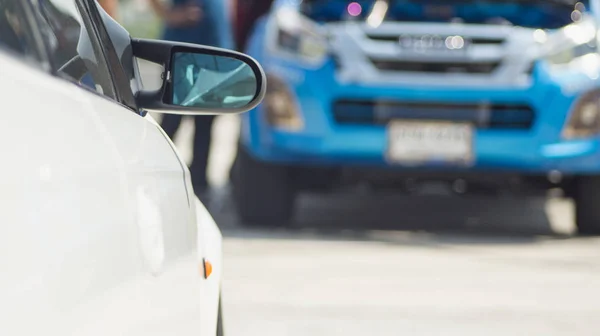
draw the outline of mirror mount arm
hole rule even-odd
[[[159,64],[166,67],[169,66],[170,60],[171,53],[174,46],[172,42],[163,41],[159,40],[145,39],[132,39],[131,43],[132,45],[132,51],[134,56],[145,60],[151,62]]]
[[[145,39],[136,39],[132,38],[131,43],[133,56],[162,66],[164,71],[161,74],[162,83],[161,87],[156,90],[142,90],[137,93],[135,98],[139,107],[144,110],[161,110],[163,107],[161,103],[163,99],[169,80],[165,77],[168,75],[170,66],[173,43],[171,43],[159,40]]]

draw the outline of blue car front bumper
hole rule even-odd
[[[498,170],[528,173],[543,173],[554,170],[569,174],[591,174],[600,172],[600,141],[599,137],[569,140],[560,136],[578,94],[566,94],[549,78],[540,75],[534,76],[534,84],[526,87],[458,87],[451,85],[427,86],[378,86],[355,84],[341,84],[336,81],[331,64],[317,70],[298,70],[291,65],[287,69],[302,76],[288,76],[280,70],[277,76],[287,84],[299,109],[304,126],[298,130],[288,130],[268,124],[264,117],[264,105],[243,117],[242,144],[256,157],[264,161],[300,165],[357,166],[385,167],[402,170],[402,166],[389,164],[385,158],[388,142],[386,122],[376,122],[368,118],[346,122],[361,113],[341,115],[335,104],[340,101],[382,101],[415,104],[475,104],[484,101],[493,106],[512,106],[516,109],[526,107],[530,109],[529,118],[512,112],[506,120],[498,119],[496,126],[477,127],[474,136],[473,150],[475,158],[474,164],[464,170]],[[453,170],[454,167],[431,163],[422,166]],[[457,117],[448,112],[447,120]],[[398,109],[399,113],[411,113],[405,109]]]

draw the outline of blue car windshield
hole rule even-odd
[[[580,19],[582,14],[588,6],[589,0],[576,1],[572,0],[302,0],[301,11],[307,16],[314,20],[322,23],[349,20],[359,20],[366,19],[371,13],[374,7],[387,8],[384,15],[384,21],[422,22],[459,22],[473,24],[504,24],[531,28],[554,29],[560,28]],[[385,6],[375,6],[378,2]]]

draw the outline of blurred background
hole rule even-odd
[[[214,122],[208,173],[214,193],[206,203],[225,236],[225,273],[224,294],[225,328],[228,335],[595,335],[600,331],[600,238],[576,236],[573,200],[551,194],[547,197],[526,197],[511,195],[492,197],[476,195],[449,196],[433,188],[417,197],[394,191],[375,191],[364,185],[323,193],[305,193],[299,196],[296,215],[289,225],[278,227],[243,226],[232,200],[228,173],[236,156],[240,125],[240,116],[218,116]],[[145,0],[120,0],[117,19],[136,37],[160,38],[162,23],[153,13]],[[182,155],[191,163],[194,126],[193,120],[185,120],[174,140]],[[147,63],[141,63],[147,86],[157,86],[160,70]]]

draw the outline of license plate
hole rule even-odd
[[[473,128],[471,124],[465,123],[439,122],[401,121],[393,121],[388,126],[388,149],[386,155],[389,162],[403,164],[418,164],[440,162],[438,163],[464,164],[468,165],[473,162]]]

